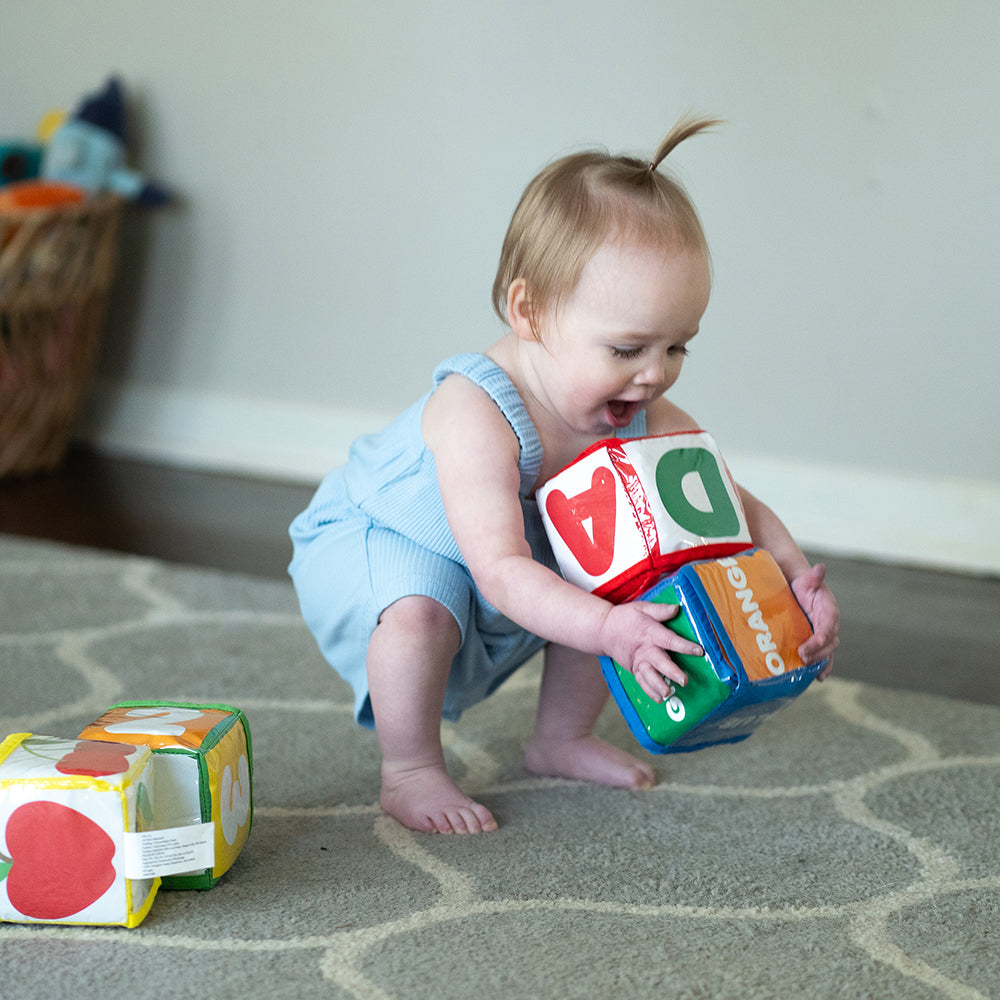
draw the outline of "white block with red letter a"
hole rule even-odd
[[[564,578],[584,589],[617,603],[633,599],[667,573],[692,560],[724,557],[749,548],[752,542],[738,492],[713,438],[704,431],[694,431],[632,439],[608,439],[596,443],[539,489],[537,497],[545,528]]]

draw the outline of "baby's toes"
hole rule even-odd
[[[499,826],[489,810],[477,803],[474,803],[470,806],[459,810],[450,817],[451,831],[458,834],[467,834],[489,832],[495,831]]]

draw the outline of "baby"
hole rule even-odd
[[[376,731],[382,753],[381,807],[405,826],[426,832],[471,833],[495,830],[491,811],[462,792],[446,772],[440,733],[441,716],[453,719],[489,694],[540,649],[546,650],[537,713],[524,764],[532,772],[634,788],[653,785],[652,767],[593,735],[593,729],[608,695],[597,657],[610,654],[657,701],[687,679],[669,654],[701,652],[666,626],[677,607],[641,602],[613,605],[561,579],[534,500],[535,489],[597,440],[698,429],[698,423],[663,395],[677,379],[708,302],[711,286],[708,248],[696,211],[681,186],[658,167],[679,143],[716,123],[684,120],[671,131],[650,163],[595,151],[568,156],[549,165],[527,187],[509,225],[492,293],[508,331],[484,353],[459,354],[437,367],[431,390],[382,431],[354,442],[347,465],[331,473],[290,529],[295,549],[291,570],[305,618],[327,660],[353,685],[355,719]],[[839,613],[820,566],[812,567],[775,513],[741,488],[753,544],[771,551],[815,628],[799,653],[807,664],[829,657],[838,643]]]

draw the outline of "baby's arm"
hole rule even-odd
[[[520,502],[519,441],[505,418],[485,392],[461,376],[451,376],[443,382],[426,406],[423,421],[424,438],[434,456],[442,498],[449,525],[477,585],[486,600],[524,628],[548,640],[592,654],[609,655],[634,674],[648,695],[661,700],[669,695],[668,679],[683,686],[687,678],[666,651],[699,654],[700,648],[667,628],[662,622],[676,615],[676,607],[640,602],[616,606],[569,583],[533,559],[526,539]]]
[[[780,566],[797,599],[810,620],[815,633],[797,651],[805,663],[815,663],[827,657],[831,659],[819,678],[825,678],[832,670],[832,654],[839,643],[839,611],[835,598],[825,582],[825,567],[821,564],[812,567],[783,523],[772,510],[743,488],[739,488],[754,545],[768,550]]]

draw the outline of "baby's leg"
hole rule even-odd
[[[460,642],[460,629],[449,611],[438,602],[420,595],[403,598],[385,609],[368,645],[367,668],[369,687],[377,734],[383,754],[381,803],[385,811],[407,827],[425,832],[472,833],[494,830],[497,826],[491,812],[462,793],[446,772],[440,734],[442,706],[451,663]]]
[[[525,767],[536,773],[591,781],[619,787],[651,787],[656,781],[650,766],[593,735],[593,729],[609,694],[597,658],[556,644],[546,646],[544,671],[534,732],[526,750]]]

